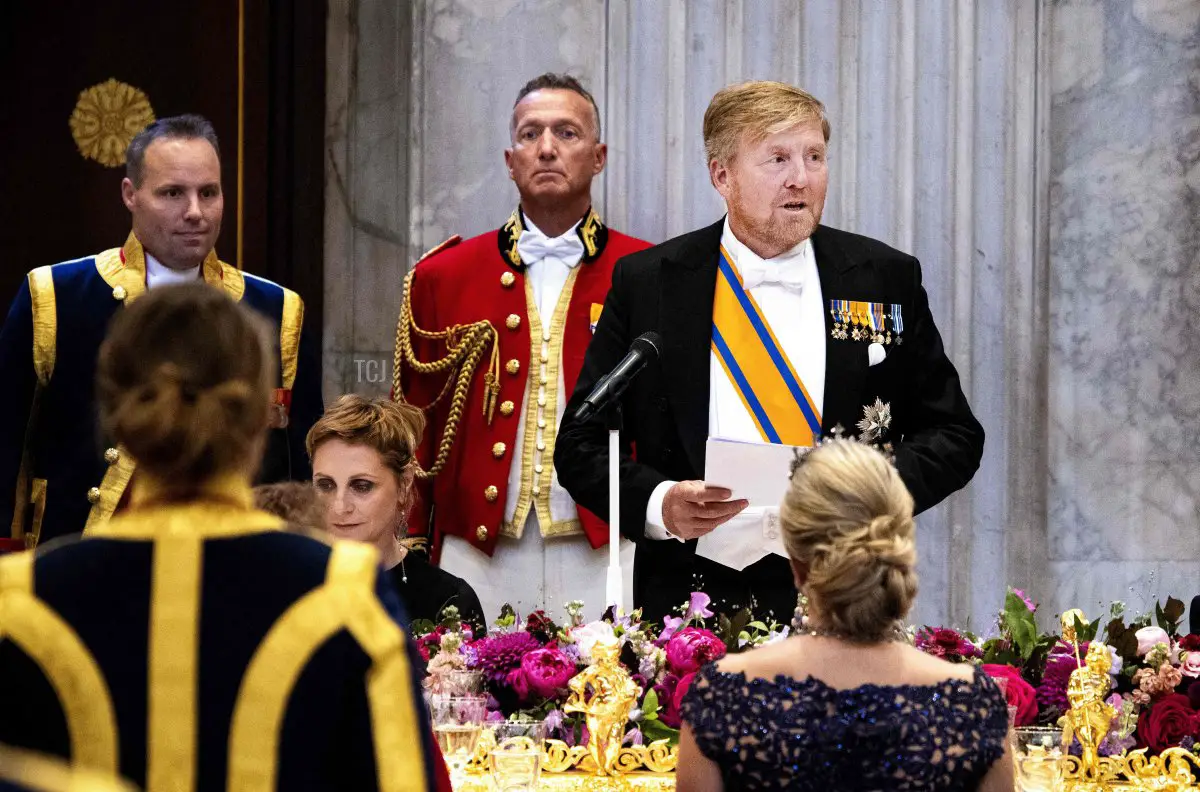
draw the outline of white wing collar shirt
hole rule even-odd
[[[815,255],[810,238],[772,259],[763,260],[735,237],[726,217],[721,242],[742,276],[744,286],[753,296],[819,412],[823,410],[826,343],[823,300]],[[752,416],[741,400],[715,353],[710,353],[709,435],[726,439],[763,442]],[[779,542],[777,510],[749,508],[715,530],[722,532],[762,532],[766,545]],[[678,539],[665,529],[662,512],[663,500],[668,489],[676,482],[666,480],[655,489],[648,504],[646,534],[652,540]],[[748,555],[737,560],[742,569],[767,553],[762,549],[748,549]],[[746,543],[757,548],[760,543]]]

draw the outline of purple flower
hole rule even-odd
[[[490,681],[504,683],[510,672],[518,668],[524,655],[541,647],[537,640],[526,631],[491,635],[470,644],[476,655],[475,667],[486,675]]]
[[[1055,650],[1048,656],[1042,680],[1036,692],[1039,711],[1051,710],[1060,714],[1068,709],[1067,689],[1071,673],[1079,667],[1073,652],[1060,652]],[[1084,643],[1080,645],[1080,657],[1086,656],[1088,644]]]
[[[683,626],[685,619],[668,615],[663,618],[664,626],[659,637],[659,642],[664,642],[673,636]]]
[[[672,637],[665,648],[667,665],[675,673],[681,675],[697,671],[705,664],[723,657],[727,651],[724,642],[712,632],[699,628],[688,627],[680,631]]]
[[[627,732],[622,742],[623,745],[628,746],[639,746],[644,745],[644,737],[640,729],[635,728]]]
[[[702,592],[691,592],[687,613],[683,616],[685,621],[689,621],[694,618],[698,618],[705,619],[710,618],[714,615],[707,607],[711,602],[711,598],[706,594]]]
[[[544,698],[550,698],[566,687],[571,678],[576,674],[576,664],[556,648],[548,647],[528,652],[521,660],[520,670],[526,681],[530,692]]]
[[[565,716],[561,709],[554,709],[547,713],[544,719],[544,726],[548,738],[552,733],[557,734],[562,730]]]

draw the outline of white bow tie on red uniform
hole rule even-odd
[[[549,238],[539,230],[525,229],[517,242],[517,249],[522,259],[528,265],[552,257],[573,268],[579,263],[584,253],[584,245],[574,230],[555,238]]]

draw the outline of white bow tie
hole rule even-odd
[[[797,293],[801,293],[804,283],[804,276],[801,259],[797,258],[793,261],[772,263],[762,262],[748,263],[740,269],[744,289],[750,290],[762,285],[773,284],[781,286]]]
[[[523,230],[517,245],[517,249],[523,261],[527,264],[535,263],[551,256],[572,268],[578,265],[584,253],[584,245],[574,230],[556,238],[548,238],[541,231]]]

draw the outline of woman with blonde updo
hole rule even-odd
[[[917,592],[913,501],[893,466],[877,450],[850,440],[830,440],[797,462],[780,513],[796,585],[808,603],[807,620],[792,637],[747,653],[729,656],[699,671],[684,699],[678,790],[765,789],[1008,790],[1013,788],[1012,762],[1007,752],[1007,708],[998,688],[981,670],[969,665],[955,665],[922,653],[905,642],[902,626]]]
[[[481,604],[473,588],[465,581],[431,564],[423,554],[413,551],[418,542],[408,538],[408,517],[415,499],[416,452],[425,425],[423,413],[415,406],[386,399],[371,399],[349,393],[330,406],[309,432],[306,441],[313,468],[313,486],[325,509],[325,525],[331,536],[368,543],[378,549],[381,562],[406,606],[410,618],[438,622],[447,606],[455,606],[461,619],[480,631],[485,627]]]
[[[0,677],[5,686],[0,715],[0,742],[67,758],[75,765],[128,778],[140,788],[206,790],[434,789],[437,762],[414,671],[414,652],[402,632],[403,611],[386,579],[378,574],[378,552],[357,543],[328,544],[282,530],[282,520],[253,507],[250,483],[265,447],[274,378],[271,332],[261,320],[218,290],[199,284],[156,288],[119,311],[101,348],[97,374],[100,423],[125,472],[134,467],[130,507],[76,541],[0,558]]]

